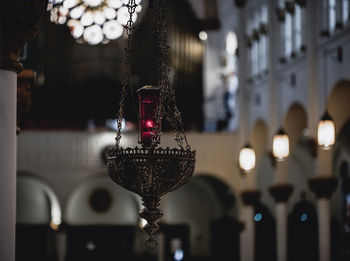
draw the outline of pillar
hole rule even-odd
[[[0,260],[14,260],[15,242],[15,223],[16,217],[15,213],[16,201],[16,124],[16,90],[17,76],[15,72],[4,70],[0,70],[0,108],[1,106],[0,119],[1,124],[0,133],[0,145],[1,149],[0,156],[0,173],[1,177],[0,190],[0,207],[1,211],[0,220]]]
[[[278,128],[278,91],[278,87],[276,83],[277,75],[276,68],[276,64],[282,52],[276,52],[280,46],[282,46],[281,36],[277,33],[272,33],[278,31],[282,25],[283,16],[279,18],[282,20],[277,19],[276,10],[278,7],[275,1],[267,1],[268,5],[268,22],[267,26],[268,36],[268,56],[269,54],[268,63],[268,86],[269,100],[268,102],[269,106],[268,110],[270,117],[268,117],[268,124],[269,128],[273,130]],[[274,133],[270,131],[268,139],[268,144],[272,144],[273,137]],[[281,12],[283,12],[282,9],[277,9]]]
[[[15,235],[16,209],[16,104],[17,82],[17,74],[22,70],[22,66],[19,61],[19,54],[25,42],[33,38],[37,33],[42,15],[46,9],[47,4],[47,0],[18,0],[14,1],[1,1],[0,6],[0,122],[1,126],[0,131],[0,145],[1,149],[0,156],[0,174],[1,178],[0,187],[0,207],[1,211],[0,220],[0,260],[12,261],[15,260]]]
[[[243,209],[244,223],[244,230],[242,231],[240,240],[241,242],[241,261],[254,261],[255,255],[255,224],[254,222],[255,206],[258,202],[261,194],[260,191],[252,189],[253,190],[247,190],[241,193],[241,197],[244,205]]]
[[[318,225],[319,235],[319,261],[331,261],[331,218],[330,199],[333,193],[336,189],[338,184],[338,180],[333,177],[317,177],[309,180],[309,185],[310,189],[314,192],[317,198]]]
[[[307,50],[307,68],[308,104],[308,126],[310,133],[316,133],[317,124],[315,124],[319,119],[319,79],[319,72],[317,47],[318,33],[318,27],[317,12],[318,8],[317,1],[307,1],[306,8],[306,20],[305,22],[307,26],[306,44]]]
[[[288,222],[288,212],[287,203],[293,191],[293,186],[288,184],[281,184],[275,185],[270,187],[269,191],[271,195],[274,199],[276,203],[276,222],[277,254],[277,261],[287,261],[287,241],[288,235],[287,231],[288,227],[287,220]]]

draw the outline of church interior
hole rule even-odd
[[[17,0],[0,2],[0,261],[183,261],[350,261],[350,0]]]

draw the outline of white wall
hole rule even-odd
[[[306,145],[300,141],[294,148],[291,154],[291,158],[288,171],[288,182],[294,186],[294,190],[288,203],[290,212],[294,206],[301,198],[301,193],[305,191],[307,200],[312,201],[310,202],[316,203],[315,195],[310,191],[308,184],[308,180],[316,175],[315,170],[315,165],[316,161],[311,155],[309,149]]]
[[[115,184],[107,177],[101,177],[97,178],[91,178],[79,185],[71,193],[66,206],[64,218],[68,225],[92,225],[103,224],[114,225],[112,224],[121,225],[133,225],[137,226],[139,223],[138,211],[139,213],[138,199],[136,195]],[[97,212],[92,209],[89,201],[92,194],[96,189],[102,189],[110,193],[111,199],[111,205],[109,209],[104,212]]]
[[[94,133],[57,131],[53,132],[33,131],[23,131],[19,137],[18,144],[18,168],[24,171],[31,172],[48,181],[56,192],[61,203],[63,212],[63,222],[70,224],[138,224],[137,206],[135,196],[117,185],[110,180],[101,158],[101,152],[108,145],[113,145],[115,134],[111,132],[98,132]],[[204,255],[208,254],[209,248],[209,224],[212,219],[216,218],[223,213],[215,194],[204,184],[199,182],[193,182],[181,190],[173,192],[164,201],[164,222],[175,223],[188,222],[191,226],[191,240],[193,254]],[[220,134],[188,133],[187,138],[192,147],[197,150],[195,175],[205,174],[212,175],[229,186],[235,193],[237,199],[242,187],[241,178],[238,172],[237,163],[238,144],[237,135],[226,133]],[[111,193],[113,200],[112,208],[108,212],[99,214],[93,211],[89,204],[89,198],[93,190],[99,188],[107,189]],[[138,143],[136,133],[122,135],[122,146],[134,146]],[[162,146],[175,146],[173,134],[164,134],[162,138]],[[182,203],[185,196],[187,204]]]

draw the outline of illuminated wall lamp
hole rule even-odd
[[[322,149],[327,150],[328,150],[334,145],[335,141],[335,124],[331,116],[326,112],[325,112],[323,116],[321,118],[318,124],[317,135],[317,139],[318,145],[322,147]]]
[[[282,161],[286,159],[289,155],[289,138],[288,136],[282,128],[280,128],[273,138],[273,155],[278,161]]]
[[[256,165],[256,154],[254,149],[248,144],[247,144],[240,150],[239,157],[239,166],[241,170],[245,173],[251,173],[254,169]]]

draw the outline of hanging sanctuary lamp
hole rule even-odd
[[[107,165],[109,174],[113,181],[126,189],[139,195],[142,199],[144,208],[138,214],[148,222],[143,228],[148,234],[145,244],[147,248],[154,248],[158,245],[154,235],[160,230],[156,222],[163,215],[159,207],[161,197],[170,192],[175,190],[188,182],[194,171],[195,163],[195,152],[188,143],[185,134],[180,112],[177,108],[174,89],[170,86],[168,75],[169,71],[168,62],[167,27],[165,19],[165,0],[153,0],[152,4],[157,26],[155,30],[160,54],[158,62],[159,74],[157,86],[144,86],[137,91],[139,98],[139,111],[138,115],[139,125],[139,146],[126,148],[120,146],[122,122],[127,93],[130,82],[130,57],[132,53],[131,36],[135,28],[133,18],[137,4],[135,0],[129,0],[127,6],[130,18],[125,27],[128,38],[126,44],[125,67],[119,106],[117,134],[116,139],[116,145],[110,148],[107,153]],[[161,129],[162,121],[167,121],[175,133],[174,138],[177,144],[177,148],[160,148]]]

